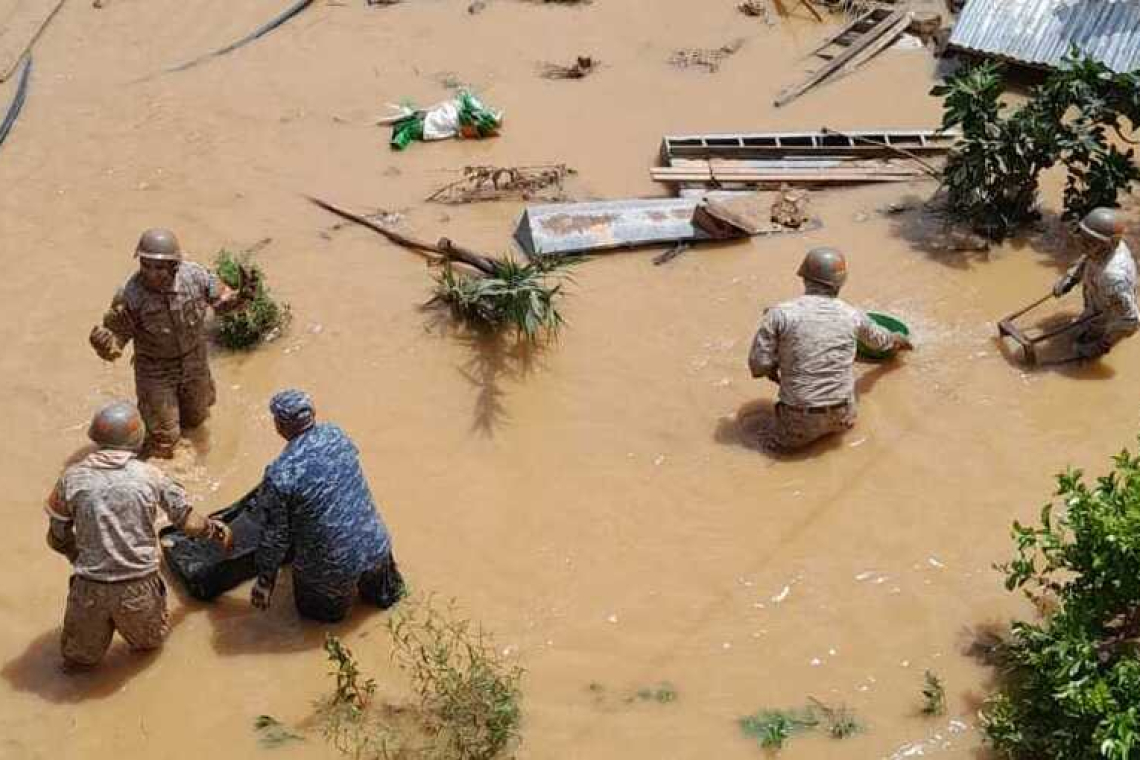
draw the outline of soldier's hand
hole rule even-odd
[[[264,611],[269,609],[274,588],[273,583],[268,581],[262,577],[258,577],[251,592],[251,605],[260,610]]]
[[[97,325],[93,327],[89,337],[89,343],[100,357],[107,361],[114,361],[121,356],[122,352],[118,345],[115,334],[110,330],[105,327]]]
[[[227,555],[232,551],[233,545],[233,532],[229,525],[219,520],[210,518],[206,522],[205,538],[217,544]]]

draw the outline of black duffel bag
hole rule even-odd
[[[195,599],[208,601],[256,576],[254,557],[265,527],[265,516],[257,504],[259,488],[255,488],[244,497],[227,508],[214,512],[209,516],[227,523],[233,532],[233,549],[227,556],[217,544],[205,539],[190,537],[170,525],[158,533],[166,563],[174,575]]]

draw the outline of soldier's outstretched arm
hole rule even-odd
[[[201,537],[215,542],[227,553],[232,549],[233,541],[232,530],[222,521],[198,515],[189,505],[184,488],[176,481],[155,468],[154,472],[160,506],[177,529],[192,537]]]
[[[913,345],[908,337],[890,331],[873,322],[865,313],[861,313],[856,332],[856,337],[863,343],[876,351],[885,352],[896,350],[912,350]]]

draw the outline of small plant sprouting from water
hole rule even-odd
[[[652,701],[662,704],[668,704],[676,701],[678,694],[676,689],[670,682],[664,681],[653,687],[645,687],[638,690],[635,695],[637,699],[644,701]]]
[[[517,742],[520,736],[520,685],[523,669],[506,661],[480,626],[458,616],[453,602],[442,609],[429,598],[408,602],[387,623],[393,643],[393,660],[410,676],[427,733],[435,740],[430,755],[451,760],[489,760]]]
[[[946,699],[944,683],[937,675],[930,670],[926,670],[924,676],[924,685],[922,689],[923,702],[922,713],[931,716],[940,716],[944,714],[946,709]]]
[[[374,679],[363,677],[352,651],[336,637],[330,634],[325,638],[324,649],[333,667],[328,674],[336,680],[333,693],[316,704],[317,716],[323,737],[342,754],[355,760],[388,760],[399,755],[394,749],[393,734],[390,728],[370,714],[369,708],[376,690]]]
[[[761,746],[768,749],[780,749],[793,734],[821,728],[832,738],[844,739],[862,731],[864,726],[852,710],[844,705],[832,706],[814,698],[809,698],[809,705],[803,708],[784,710],[761,710],[738,721],[741,730],[748,736],[758,741]]]
[[[741,718],[739,724],[742,731],[748,736],[758,741],[761,747],[772,749],[781,749],[793,733],[816,728],[818,720],[810,709],[800,710],[762,710],[752,715]]]
[[[813,712],[819,716],[821,724],[830,737],[837,739],[847,738],[863,730],[863,725],[852,710],[845,705],[830,706],[814,698],[809,698],[813,708]]]
[[[259,734],[260,743],[267,748],[275,748],[291,741],[304,741],[304,737],[292,731],[285,725],[272,716],[268,715],[259,715],[254,721],[254,728]]]
[[[238,255],[223,249],[217,255],[215,261],[215,272],[226,286],[236,290],[242,287],[244,278],[253,277],[256,281],[253,298],[242,308],[218,316],[216,329],[217,339],[224,347],[235,350],[248,350],[262,342],[273,338],[287,326],[291,318],[290,308],[287,304],[276,301],[265,284],[263,271],[253,261],[248,253]]]

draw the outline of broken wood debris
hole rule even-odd
[[[671,166],[651,168],[651,176],[654,181],[672,184],[686,184],[697,183],[719,187],[738,185],[777,187],[786,183],[821,185],[910,181],[929,176],[909,163],[891,159],[857,161],[840,159],[830,160],[764,160],[730,161],[712,159],[674,161]]]
[[[575,171],[563,164],[510,167],[484,166],[468,166],[463,168],[461,178],[440,188],[425,200],[442,203],[457,204],[512,199],[530,200],[540,196],[552,201],[561,199],[563,192],[563,180]]]
[[[441,264],[446,262],[464,264],[488,276],[496,274],[496,269],[492,257],[474,252],[455,244],[447,238],[441,238],[434,244],[414,237],[361,215],[354,213],[318,198],[311,196],[306,196],[309,201],[321,208],[342,218],[377,232],[396,244],[421,256],[431,263]]]
[[[575,63],[568,66],[547,62],[540,65],[540,75],[547,79],[580,79],[584,78],[597,69],[598,62],[590,56],[579,55],[576,59]]]
[[[771,26],[775,23],[770,14],[764,0],[744,0],[737,5],[737,9],[743,14],[747,16],[761,18],[767,25]]]
[[[808,206],[808,192],[801,190],[794,190],[785,184],[777,194],[770,208],[770,221],[785,227],[796,229],[800,228],[809,221]]]
[[[907,181],[940,174],[928,158],[947,153],[958,139],[957,133],[922,130],[905,131],[873,130],[838,132],[825,127],[817,132],[806,132],[669,136],[663,139],[660,150],[663,165],[650,169],[653,180],[672,184],[720,187],[752,187],[775,188],[783,184],[829,185],[848,183]]]
[[[773,104],[778,107],[785,105],[826,80],[852,72],[866,63],[898,38],[910,24],[911,14],[905,11],[878,7],[860,16],[837,33],[828,38],[811,53],[827,62],[802,82],[787,89],[777,97]]]
[[[961,136],[956,131],[912,130],[850,130],[839,132],[824,128],[814,132],[788,132],[686,135],[663,137],[659,156],[665,163],[682,158],[706,158],[741,159],[804,155],[863,156],[882,154],[904,150],[912,154],[935,154],[948,152]]]
[[[723,61],[740,50],[744,43],[744,38],[739,38],[727,44],[717,48],[707,49],[708,48],[684,49],[676,51],[669,57],[669,63],[680,68],[702,68],[708,73],[714,73],[718,71]]]

